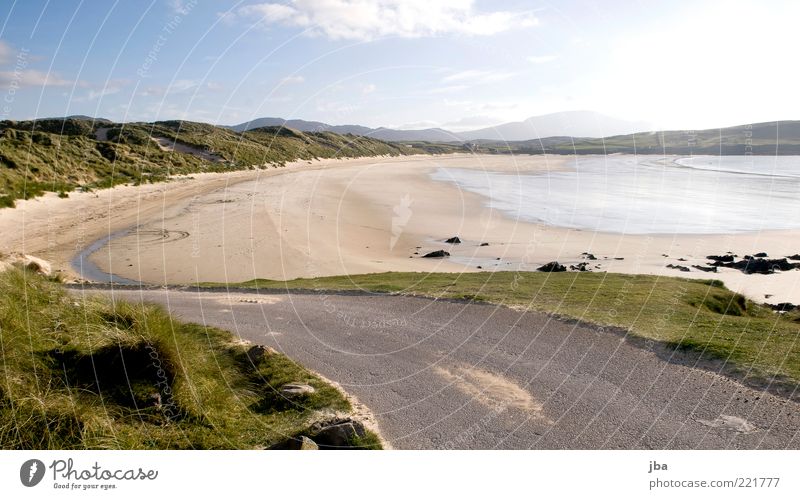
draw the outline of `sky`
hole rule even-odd
[[[2,0],[0,12],[0,119],[26,119],[81,114],[125,121],[184,119],[231,125],[264,116],[401,128],[443,127],[457,132],[559,111],[590,110],[625,119],[650,122],[654,128],[690,130],[786,119],[800,119],[800,66],[796,62],[796,21],[800,16],[800,1],[624,1],[340,0],[236,1],[182,0]]]

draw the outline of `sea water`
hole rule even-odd
[[[487,205],[517,220],[594,231],[637,234],[714,234],[800,228],[800,156],[699,156],[688,158],[668,158],[653,156],[611,155],[607,156],[573,156],[564,171],[510,173],[454,168],[439,168],[430,175],[435,180],[452,182],[464,190],[485,196]]]

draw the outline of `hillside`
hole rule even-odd
[[[229,129],[202,123],[179,121],[123,124],[79,118],[48,119],[33,121],[0,121],[0,207],[14,206],[14,200],[31,198],[47,192],[57,192],[64,196],[74,189],[93,189],[128,183],[154,182],[166,179],[170,175],[203,172],[216,172],[281,166],[290,161],[323,158],[398,155],[441,151],[439,145],[429,151],[425,143],[412,146],[393,144],[366,137],[326,132],[303,132],[281,127],[264,127],[240,133]]]
[[[696,131],[669,131],[640,133],[612,136],[599,139],[564,137],[552,137],[547,139],[512,142],[488,141],[476,141],[486,152],[526,154],[612,154],[616,153],[637,154],[710,155],[800,155],[800,121],[778,121]]]

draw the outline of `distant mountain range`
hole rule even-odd
[[[469,142],[480,140],[503,141],[522,141],[559,136],[594,138],[650,131],[651,127],[648,123],[622,120],[591,111],[570,111],[532,117],[520,122],[513,122],[476,130],[461,132],[454,132],[439,128],[408,130],[385,128],[373,128],[357,125],[330,125],[322,122],[299,120],[287,120],[280,118],[260,118],[228,127],[235,131],[245,131],[267,126],[282,126],[305,132],[322,131],[329,131],[341,134],[353,134],[391,141]]]

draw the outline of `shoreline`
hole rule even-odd
[[[97,201],[88,200],[90,214],[67,228],[58,225],[62,237],[38,233],[26,251],[53,261],[56,268],[72,262],[88,246],[69,244],[78,239],[69,227],[76,227],[91,244],[118,235],[87,257],[102,272],[140,283],[193,285],[198,282],[241,282],[257,278],[288,280],[295,278],[397,271],[435,272],[528,271],[555,259],[566,266],[588,263],[593,271],[722,280],[731,289],[759,302],[800,302],[800,272],[746,275],[737,270],[721,268],[717,273],[668,269],[666,265],[707,265],[706,255],[730,251],[742,255],[765,251],[775,259],[798,252],[791,246],[799,231],[766,231],[730,234],[624,234],[565,228],[516,220],[501,211],[488,207],[485,196],[460,189],[450,182],[432,180],[429,174],[437,168],[457,167],[511,172],[549,172],[573,167],[568,159],[539,156],[512,157],[464,154],[435,156],[428,155],[297,162],[285,168],[224,174],[203,174],[211,177],[143,186],[104,199],[106,210],[97,211]],[[444,259],[420,258],[425,252],[446,249],[452,256]],[[457,235],[464,241],[458,245],[445,244],[442,240]],[[593,253],[598,260],[586,261],[583,252]],[[37,247],[54,242],[43,252]],[[4,213],[0,210],[0,228]]]

